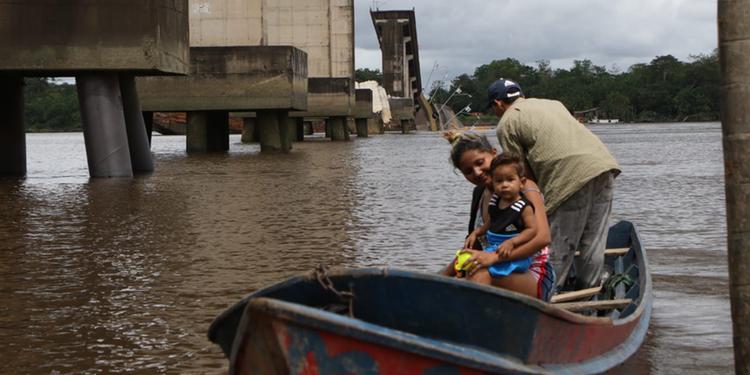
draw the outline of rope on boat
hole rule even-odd
[[[340,301],[348,306],[348,314],[352,319],[354,316],[353,304],[355,296],[352,290],[353,289],[351,285],[349,286],[350,290],[348,291],[341,291],[336,288],[328,275],[328,266],[321,264],[315,268],[314,274],[318,282],[324,290],[332,292],[338,297]]]

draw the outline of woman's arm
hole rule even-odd
[[[489,212],[489,203],[492,194],[490,189],[485,188],[481,196],[479,204],[479,210],[481,210],[483,224],[479,228],[475,228],[467,237],[465,241],[464,248],[472,249],[478,237],[485,234],[489,228],[490,223]]]
[[[532,239],[527,242],[516,247],[508,258],[503,260],[510,260],[523,259],[532,256],[538,251],[551,243],[551,236],[542,194],[539,190],[538,185],[533,181],[526,179],[524,190],[524,195],[534,206],[534,217],[537,230]]]
[[[480,227],[476,229],[467,237],[465,241],[464,248],[466,248],[470,249],[474,247],[474,243],[476,242],[478,237],[485,234],[489,228],[489,222],[487,221]]]

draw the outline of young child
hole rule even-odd
[[[465,248],[472,248],[475,242],[479,236],[486,234],[488,245],[483,251],[498,253],[500,259],[508,258],[515,248],[531,240],[536,234],[537,227],[534,212],[534,207],[521,193],[525,183],[523,164],[517,156],[502,152],[493,159],[489,169],[492,183],[493,194],[488,207],[488,214],[483,225],[472,232],[466,239]],[[514,272],[526,272],[531,265],[532,257],[499,262],[488,267],[489,274],[494,277],[506,276]]]

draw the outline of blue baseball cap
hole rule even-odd
[[[489,109],[496,100],[509,101],[510,98],[524,96],[520,86],[515,82],[501,78],[491,84],[488,89],[488,102],[487,109]]]

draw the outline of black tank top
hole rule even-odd
[[[501,198],[494,193],[489,203],[490,226],[489,230],[496,234],[513,235],[520,233],[525,227],[523,223],[522,216],[523,210],[529,207],[533,210],[533,205],[523,196],[518,200],[514,202],[505,208],[501,209],[499,205]]]

